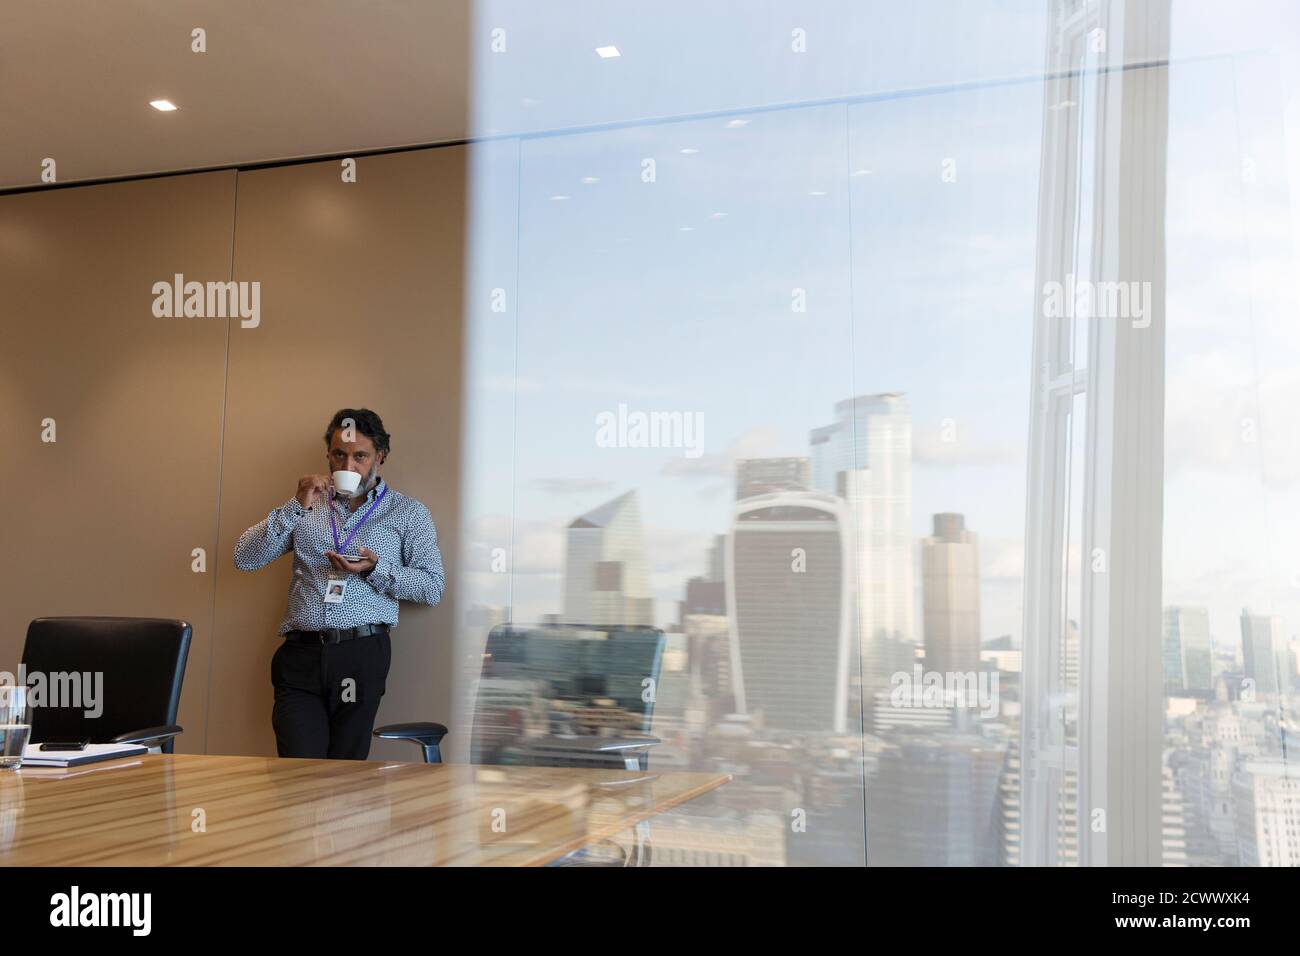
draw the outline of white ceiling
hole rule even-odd
[[[55,158],[59,182],[212,167],[464,139],[467,129],[469,0],[60,0],[56,2],[0,1],[0,189],[40,184],[42,160]],[[207,53],[191,52],[191,30],[206,29]],[[162,97],[181,107],[175,113],[159,113],[147,104]]]
[[[653,7],[603,0],[0,0],[0,190],[40,184],[42,160],[55,159],[59,183],[254,163],[517,134],[532,134],[822,102],[844,96],[929,88],[1008,76],[1032,78],[1043,62],[1047,0],[1009,0],[987,5],[954,0],[743,0],[744,16],[737,16],[736,0],[657,0]],[[191,30],[206,29],[207,53],[191,52]],[[180,105],[176,113],[158,113],[147,102],[164,97]],[[596,48],[616,44],[621,57],[602,59]],[[806,51],[794,52],[794,32],[807,35]]]
[[[1054,0],[742,0],[658,0],[652,5],[594,0],[0,0],[0,190],[40,185],[42,160],[55,159],[59,183],[276,161],[510,135],[535,135],[840,101],[852,97],[895,98],[983,85],[1026,84],[1040,89]],[[1266,38],[1277,17],[1255,10],[1244,33],[1224,28],[1240,11],[1213,18],[1194,11],[1178,21],[1184,56],[1294,44],[1294,28]],[[206,29],[207,53],[191,52],[191,30]],[[162,97],[180,105],[175,113],[158,113],[147,102]],[[620,57],[601,59],[596,49],[616,44]]]

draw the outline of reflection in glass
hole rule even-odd
[[[645,57],[663,40],[648,29],[611,60],[542,44],[476,66],[479,132],[499,139],[474,145],[477,194],[471,267],[484,304],[470,308],[471,434],[464,658],[475,670],[495,624],[663,631],[651,766],[733,773],[733,783],[655,819],[655,863],[666,865],[1064,865],[1127,862],[1270,864],[1298,858],[1284,821],[1296,798],[1283,750],[1297,657],[1287,621],[1300,615],[1287,543],[1300,536],[1295,488],[1293,257],[1284,144],[1298,14],[1252,5],[1231,17],[1206,5],[1095,3],[854,5],[802,11],[815,55],[787,54],[789,7],[760,3],[727,53],[677,36],[681,77],[653,85]],[[475,745],[502,757],[512,734],[561,732],[630,726],[589,702],[617,698],[595,673],[587,687],[545,684],[544,700],[588,700],[578,711],[536,705],[529,677],[484,671],[485,700],[497,702]],[[483,20],[530,37],[543,14],[489,2]],[[604,44],[629,35],[614,12],[587,7]],[[1096,772],[1120,754],[1131,776]],[[1065,310],[1052,308],[1047,283],[1059,284]]]

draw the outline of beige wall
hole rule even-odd
[[[442,605],[432,609],[403,605],[380,722],[450,718],[454,580],[458,541],[461,404],[461,315],[466,147],[446,147],[359,158],[356,183],[343,183],[337,161],[0,196],[0,305],[8,340],[0,355],[1,433],[6,475],[23,484],[24,504],[10,515],[1,561],[6,598],[0,605],[0,669],[16,669],[27,622],[54,613],[183,617],[196,627],[181,707],[178,752],[274,754],[269,666],[286,600],[290,558],[249,574],[235,570],[231,556],[239,534],[292,495],[300,474],[325,471],[323,429],[337,407],[366,405],[381,413],[394,441],[386,476],[394,487],[427,503],[437,525],[448,581]],[[238,320],[153,318],[151,285],[178,272],[201,281],[230,279],[261,282],[261,325],[242,329]],[[371,756],[419,759],[414,746],[377,741]],[[191,548],[207,548],[207,573],[191,572]],[[40,442],[44,417],[57,419],[57,444]]]
[[[178,752],[201,752],[205,726],[216,543],[216,516],[227,328],[221,319],[154,317],[152,285],[178,273],[202,281],[227,279],[230,269],[236,173],[229,171],[0,197],[0,313],[6,341],[0,353],[0,442],[7,499],[0,559],[0,669],[16,671],[28,622],[38,616],[88,614],[176,617],[192,622],[194,634],[178,720],[187,731],[177,742]],[[191,571],[193,548],[207,550],[207,573]],[[42,419],[55,419],[55,443],[42,442]]]
[[[232,329],[222,484],[214,673],[209,752],[275,754],[270,718],[273,697],[269,673],[291,572],[289,555],[252,574],[235,570],[231,559],[238,535],[292,495],[301,474],[326,472],[323,432],[332,414],[340,407],[369,407],[379,412],[394,439],[384,474],[395,489],[424,501],[433,515],[449,580],[443,603],[433,609],[404,605],[394,634],[392,668],[378,721],[447,719],[457,530],[461,383],[461,290],[465,147],[450,147],[360,159],[356,183],[342,183],[337,161],[240,173],[234,278],[262,283],[262,322],[257,329]],[[375,741],[374,756],[419,757],[414,745]]]

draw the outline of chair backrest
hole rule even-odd
[[[649,734],[664,648],[664,632],[649,626],[609,627],[574,624],[506,625],[495,626],[488,636],[476,697],[470,761],[476,764],[554,764],[556,748],[540,746],[543,741],[575,737],[634,736]],[[621,767],[621,759],[610,756],[602,761]]]
[[[36,619],[29,625],[22,660],[33,700],[31,742],[88,738],[95,743],[105,742],[122,733],[175,723],[192,631],[191,625],[181,620],[109,617],[57,617]],[[38,673],[46,688],[39,696],[34,678]],[[162,752],[173,752],[170,739],[161,745]]]

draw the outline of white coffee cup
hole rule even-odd
[[[349,496],[354,495],[359,488],[363,477],[358,473],[352,471],[342,470],[332,473],[333,484],[338,491]]]

